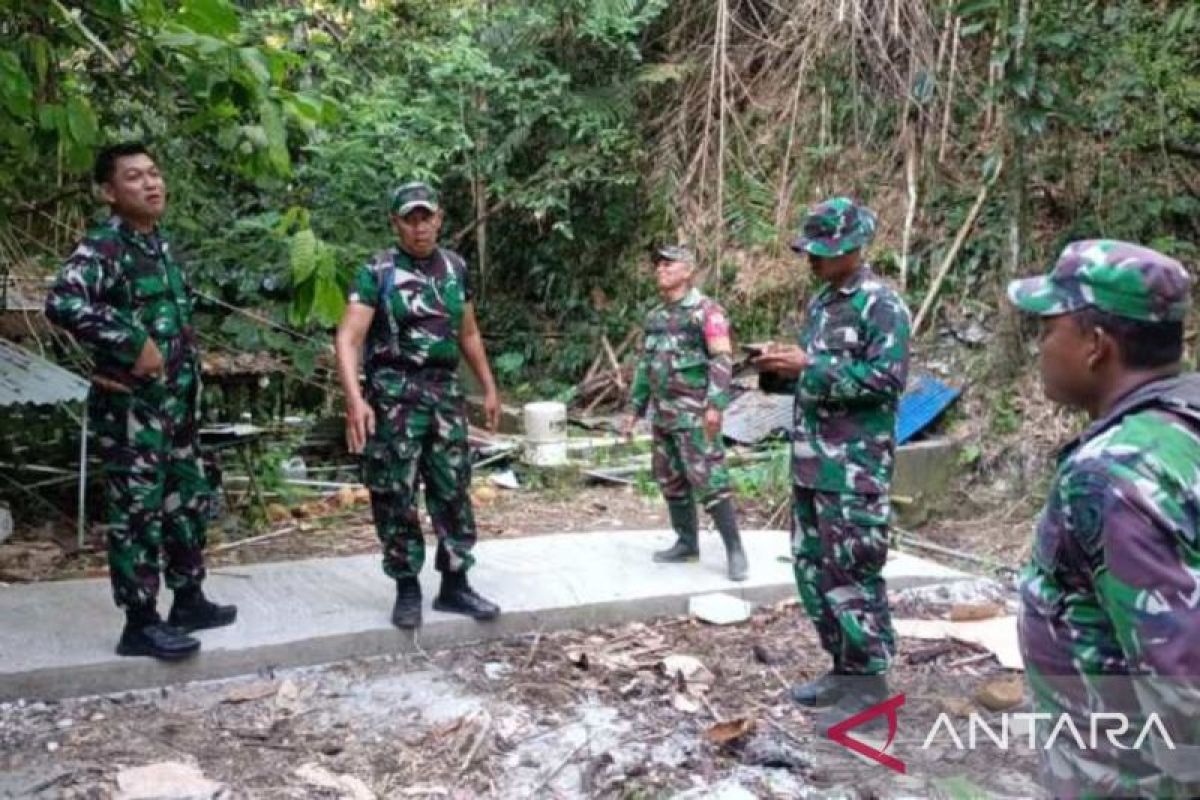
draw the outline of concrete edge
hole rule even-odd
[[[27,670],[0,675],[0,702],[50,700],[150,689],[254,674],[267,670],[317,666],[350,659],[448,649],[517,635],[619,624],[665,616],[685,616],[689,598],[705,591],[646,598],[624,599],[549,609],[508,612],[491,624],[453,617],[427,620],[418,638],[387,625],[386,609],[380,609],[380,628],[240,649],[202,650],[198,657],[174,665],[145,658],[123,658],[114,655],[112,660],[96,664]],[[755,604],[773,603],[796,596],[795,585],[788,583],[725,590]],[[889,590],[972,578],[965,574],[959,578],[906,576],[889,581]]]

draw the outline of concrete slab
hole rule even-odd
[[[389,625],[393,586],[381,571],[377,554],[225,568],[214,571],[205,587],[214,599],[239,605],[239,621],[229,628],[198,633],[204,646],[198,658],[170,665],[147,658],[121,658],[113,653],[122,620],[112,603],[106,579],[0,586],[0,699],[64,697],[114,692],[250,673],[269,667],[307,666],[350,658],[441,647],[532,631],[593,626],[686,612],[688,597],[723,590],[753,602],[773,602],[795,593],[789,554],[788,534],[783,531],[747,531],[744,538],[751,569],[751,579],[738,585],[725,579],[723,550],[715,532],[704,532],[700,564],[666,565],[652,563],[651,552],[668,545],[673,536],[665,531],[623,531],[562,534],[483,541],[477,547],[478,562],[471,581],[482,594],[498,601],[504,612],[498,621],[484,624],[432,611],[428,605],[436,590],[437,575],[429,568],[422,577],[426,599],[425,624],[416,638]],[[884,572],[892,589],[963,578],[965,574],[907,554],[894,552]]]

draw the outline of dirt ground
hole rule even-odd
[[[769,798],[1034,797],[1035,758],[1029,751],[962,751],[941,740],[922,746],[937,714],[987,713],[971,702],[975,690],[1004,673],[992,657],[967,645],[902,640],[891,688],[906,695],[897,736],[886,752],[905,761],[905,775],[864,760],[814,732],[812,715],[788,701],[786,686],[826,668],[810,628],[793,602],[761,609],[746,623],[718,628],[688,618],[665,618],[611,628],[528,635],[454,650],[364,661],[153,691],[48,703],[0,705],[0,796],[100,798],[137,784],[138,768],[166,761],[178,784],[182,770],[199,783],[195,796],[290,798],[446,797],[451,798]],[[893,598],[903,613],[940,613],[919,600]]]

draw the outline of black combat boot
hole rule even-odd
[[[156,610],[152,606],[128,608],[126,624],[116,649],[117,654],[123,656],[148,656],[163,660],[172,661],[187,658],[197,653],[200,647],[200,642],[183,631],[168,624],[163,623]]]
[[[399,628],[406,629],[414,629],[420,627],[422,620],[422,597],[418,577],[407,577],[396,580],[397,593],[391,616],[392,624]]]
[[[186,632],[225,626],[233,623],[237,616],[237,608],[233,605],[219,605],[207,599],[199,586],[177,589],[167,623]]]
[[[677,542],[672,547],[653,553],[653,561],[663,563],[675,563],[697,561],[699,557],[698,540],[698,521],[694,504],[689,500],[685,502],[668,502],[668,508],[672,526],[677,536]]]
[[[745,581],[748,573],[748,565],[741,541],[733,503],[729,498],[725,498],[710,508],[709,512],[719,532],[725,547],[727,556],[727,573],[730,580],[735,581]]]
[[[817,732],[823,733],[833,726],[859,713],[888,699],[888,687],[885,675],[851,675],[842,677],[842,694],[833,707],[826,710],[817,721]],[[887,728],[887,718],[882,714],[854,727],[857,731],[876,731]]]
[[[792,686],[790,692],[792,700],[801,705],[809,707],[826,707],[835,704],[841,697],[844,691],[844,683],[840,674],[835,669],[825,673],[812,680]]]
[[[480,621],[494,620],[500,613],[499,607],[478,594],[469,586],[465,571],[457,571],[443,571],[440,592],[432,605],[434,609],[445,612],[463,614]]]

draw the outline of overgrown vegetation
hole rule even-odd
[[[621,339],[653,292],[642,273],[647,245],[658,238],[685,237],[703,252],[708,288],[728,302],[742,338],[778,333],[793,322],[804,271],[785,245],[803,207],[823,195],[849,192],[871,203],[882,215],[874,259],[920,309],[944,262],[948,269],[924,326],[981,318],[995,332],[999,288],[1010,274],[1039,267],[1069,238],[1102,234],[1143,241],[1194,260],[1200,235],[1200,13],[1194,3],[999,0],[769,3],[758,0],[358,0],[51,0],[47,4],[0,0],[0,259],[6,269],[49,273],[95,210],[85,173],[96,146],[133,135],[150,139],[166,168],[174,196],[168,221],[201,292],[304,332],[304,338],[242,318],[209,299],[200,303],[206,347],[276,352],[305,380],[328,382],[319,360],[353,266],[389,240],[384,213],[388,189],[407,177],[438,180],[449,210],[445,239],[468,255],[495,366],[508,390],[547,396],[578,379],[591,361],[599,332]]]

